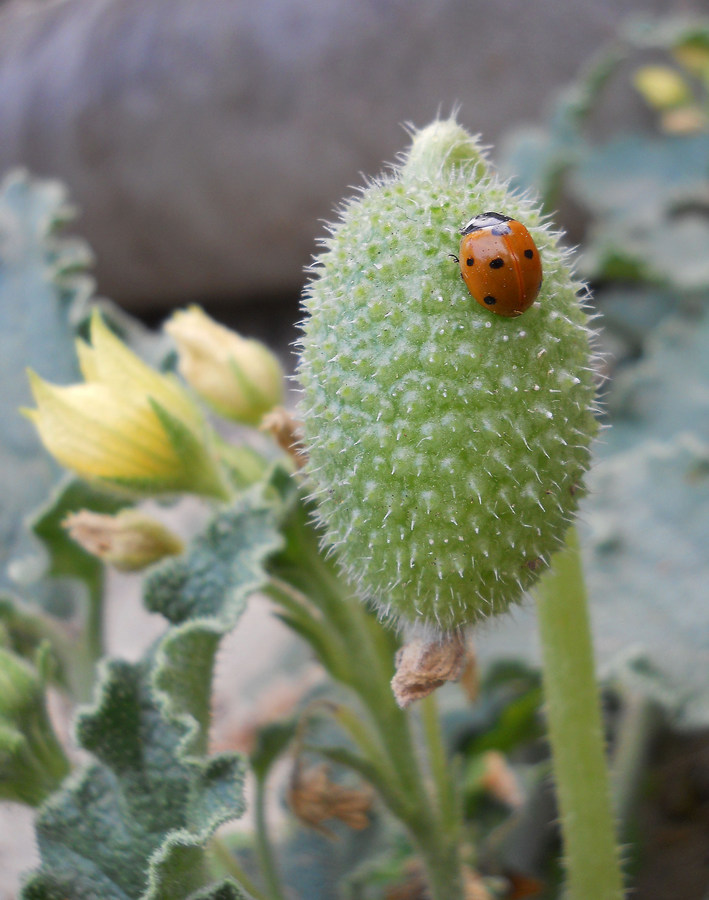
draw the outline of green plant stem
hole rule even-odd
[[[235,856],[229,850],[219,837],[213,837],[210,842],[209,847],[221,870],[231,875],[246,892],[255,900],[271,900],[268,896],[258,888],[241,866]]]
[[[554,555],[551,569],[542,579],[536,593],[542,647],[543,675],[549,730],[566,861],[568,900],[621,900],[623,889],[611,802],[598,692],[594,675],[592,643],[578,539],[574,529],[569,530],[566,547]]]
[[[621,838],[625,835],[633,810],[636,805],[642,782],[645,777],[653,741],[663,722],[662,709],[656,701],[641,694],[626,690],[621,690],[622,712],[616,734],[616,744],[613,756],[611,777],[613,788],[614,806]]]
[[[292,586],[288,603],[298,601],[302,611],[313,605],[321,618],[319,634],[328,636],[339,664],[329,669],[331,674],[355,692],[367,713],[372,727],[360,732],[349,720],[342,723],[364,755],[368,766],[376,770],[376,777],[370,780],[376,788],[384,780],[389,789],[381,796],[392,812],[408,829],[425,864],[433,900],[461,900],[463,893],[459,841],[460,828],[455,816],[459,814],[452,797],[452,789],[445,770],[445,753],[441,744],[435,704],[427,711],[429,750],[435,757],[434,797],[428,792],[411,731],[409,717],[396,703],[390,685],[394,670],[393,662],[394,644],[377,632],[381,627],[372,622],[369,615],[331,565],[320,553],[316,534],[304,518],[288,529],[289,548],[287,556],[275,569],[281,582],[273,581],[274,595],[283,594],[283,580]]]
[[[105,587],[103,575],[99,584],[94,590],[87,604],[87,613],[83,638],[83,664],[79,670],[79,693],[77,700],[87,702],[91,697],[94,689],[96,676],[96,666],[105,653],[104,630],[105,603],[104,596]]]
[[[266,883],[269,900],[286,900],[283,890],[268,832],[265,804],[265,778],[257,778],[255,791],[254,808],[256,830],[257,850],[262,872]]]
[[[436,789],[440,810],[440,816],[443,827],[454,835],[458,833],[461,820],[460,811],[443,740],[440,719],[438,712],[435,694],[431,694],[422,700],[420,705],[422,722],[427,746],[431,773]]]

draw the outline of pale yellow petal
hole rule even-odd
[[[96,383],[66,387],[56,387],[45,382],[36,375],[31,375],[31,386],[38,408],[30,414],[46,447],[60,463],[86,477],[169,480],[180,473],[180,464],[148,404],[141,408],[122,404],[108,386]]]
[[[87,382],[98,381],[99,375],[95,357],[95,350],[87,343],[80,339],[76,341],[76,350],[79,362],[81,372]]]
[[[148,395],[190,428],[197,429],[201,428],[201,418],[198,411],[185,392],[173,378],[159,373],[144,362],[123,343],[107,326],[96,310],[91,321],[91,341],[93,349],[93,362],[98,380],[104,383],[112,385],[117,392],[135,395]]]
[[[277,359],[265,345],[253,339],[247,339],[213,320],[200,307],[192,306],[186,310],[176,312],[166,324],[164,329],[175,341],[179,354],[179,370],[186,381],[223,416],[256,425],[265,412],[282,401],[283,374]]]

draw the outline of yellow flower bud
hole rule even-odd
[[[200,413],[176,379],[155,371],[130,350],[114,335],[96,311],[91,321],[91,346],[79,340],[76,346],[85,383],[63,387],[49,384],[32,372],[28,374],[37,409],[23,410],[34,423],[45,446],[59,462],[85,479],[148,496],[161,493],[188,492],[222,497],[226,495],[221,475],[207,445],[205,427]]]
[[[705,79],[709,77],[709,48],[700,42],[695,42],[690,39],[685,42],[673,48],[672,52],[675,59],[690,72],[696,76]]]
[[[676,70],[664,65],[647,65],[638,69],[634,75],[633,82],[635,87],[649,105],[657,110],[665,110],[680,106],[691,101],[691,93],[686,82]]]
[[[65,518],[63,525],[70,535],[83,549],[122,571],[134,571],[142,569],[166,556],[182,553],[183,542],[160,522],[134,509],[127,509],[113,515],[95,513],[89,510],[82,510]]]
[[[283,401],[283,374],[280,364],[272,352],[259,341],[244,338],[213,320],[200,307],[192,306],[186,310],[176,312],[166,324],[165,329],[176,342],[179,354],[179,370],[185,379],[220,415],[241,423],[255,425],[259,423],[264,414]]]

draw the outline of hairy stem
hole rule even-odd
[[[613,759],[612,780],[615,811],[621,838],[625,836],[632,812],[637,802],[642,782],[646,774],[647,766],[653,742],[663,722],[662,711],[658,703],[651,698],[625,690],[621,695],[623,706],[622,714],[616,734],[616,745]]]
[[[266,817],[265,800],[265,778],[257,778],[254,805],[257,847],[261,869],[266,883],[269,900],[286,900],[268,832]]]
[[[440,818],[444,829],[454,835],[458,833],[461,820],[461,816],[453,780],[443,741],[440,719],[437,708],[435,694],[431,694],[421,701],[421,715],[428,752],[430,768],[437,794]]]
[[[208,847],[217,863],[220,870],[232,876],[249,896],[255,900],[271,900],[268,896],[258,888],[247,873],[243,869],[234,855],[219,837],[215,836],[211,840]]]
[[[435,705],[429,705],[424,714],[434,782],[432,793],[426,783],[411,730],[409,715],[398,707],[389,684],[393,675],[394,643],[370,616],[319,550],[317,535],[305,520],[301,518],[289,531],[289,552],[275,567],[270,586],[272,595],[284,597],[284,580],[297,589],[286,598],[287,605],[297,601],[303,611],[308,606],[315,607],[322,618],[319,635],[328,635],[335,654],[323,653],[322,647],[314,647],[322,660],[335,656],[338,664],[328,668],[332,676],[347,685],[357,696],[367,714],[370,726],[359,728],[341,711],[342,724],[363,753],[367,766],[376,771],[371,783],[376,789],[386,782],[387,788],[382,797],[392,813],[407,827],[425,864],[433,900],[461,900],[463,891],[459,848],[460,830],[458,821],[460,812],[453,800],[453,790],[446,773],[445,759]]]
[[[621,900],[623,891],[606,763],[598,690],[595,682],[591,634],[578,540],[575,529],[568,532],[566,546],[553,557],[551,570],[542,578],[536,594],[542,644],[543,674],[549,729],[566,861],[568,898],[572,900]]]

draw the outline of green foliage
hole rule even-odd
[[[262,497],[262,485],[236,499],[232,505],[217,513],[203,533],[194,539],[185,555],[165,560],[145,579],[144,595],[146,607],[151,611],[160,613],[174,624],[204,617],[212,618],[225,628],[231,628],[243,610],[247,597],[263,583],[262,563],[264,551],[273,552],[281,546],[281,538],[277,536],[278,515],[283,511],[275,508],[273,502]]]
[[[631,21],[556,100],[545,131],[518,133],[509,142],[505,170],[521,172],[515,184],[541,193],[548,207],[564,199],[588,218],[581,260],[582,273],[598,285],[597,300],[617,360],[606,404],[611,428],[603,434],[589,478],[590,493],[582,505],[581,530],[598,653],[603,673],[612,673],[658,700],[678,725],[696,727],[709,723],[706,685],[701,678],[707,655],[705,587],[708,577],[706,514],[709,373],[709,319],[706,308],[709,297],[709,218],[704,200],[709,191],[709,123],[697,115],[688,133],[669,133],[671,121],[659,116],[655,133],[617,133],[602,141],[594,135],[594,115],[613,85],[628,81],[634,66],[648,58],[647,50],[676,70],[707,111],[709,23],[705,18]],[[493,634],[481,650],[489,659],[509,654],[536,660],[536,650],[529,642],[530,616],[525,613]]]
[[[134,665],[114,660],[106,664],[95,707],[80,714],[76,730],[79,744],[95,758],[41,809],[36,828],[43,864],[25,885],[23,900],[48,900],[53,897],[160,900],[186,898],[210,879],[203,845],[219,824],[242,813],[243,762],[233,754],[205,757],[209,719],[209,697],[214,656],[220,637],[236,623],[248,597],[265,581],[264,560],[281,545],[279,534],[280,499],[270,486],[261,486],[236,499],[232,507],[219,511],[182,558],[167,560],[153,571],[146,585],[147,603],[176,623],[141,662]],[[240,896],[226,884],[216,896]],[[193,602],[187,603],[185,589],[194,591]]]
[[[115,513],[127,505],[127,501],[97,490],[83,481],[71,477],[65,479],[57,486],[43,506],[33,516],[30,522],[30,529],[43,544],[47,557],[47,563],[43,574],[50,579],[70,579],[82,582],[85,588],[88,604],[97,605],[101,603],[104,581],[104,568],[100,560],[87,552],[68,535],[62,524],[69,513],[81,509],[110,514]],[[77,611],[51,606],[57,599],[54,583],[54,597],[48,597],[45,606],[46,610],[59,618],[68,618]]]
[[[536,192],[549,212],[560,206],[572,209],[584,224],[585,233],[579,263],[580,273],[594,284],[597,305],[605,314],[605,329],[614,335],[615,355],[633,355],[642,351],[644,339],[662,319],[671,314],[697,310],[706,305],[709,294],[709,267],[706,249],[709,239],[709,221],[705,200],[709,186],[709,21],[705,19],[672,18],[663,20],[631,20],[555,100],[546,129],[521,129],[508,137],[502,168],[511,175],[514,186]],[[632,67],[648,59],[648,50],[687,87],[689,118],[658,117],[656,132],[619,133],[597,138],[594,119],[614,87],[632,82]]]
[[[83,271],[91,255],[83,242],[59,237],[57,231],[72,215],[65,189],[57,182],[31,179],[23,170],[8,174],[0,186],[0,332],[2,339],[0,358],[0,382],[3,386],[0,404],[0,490],[3,500],[0,516],[0,590],[13,593],[16,586],[9,580],[7,567],[12,560],[30,552],[31,546],[23,526],[26,515],[45,500],[50,487],[57,478],[58,470],[39,442],[31,425],[17,411],[31,400],[26,379],[20,375],[28,366],[61,383],[76,377],[73,330],[94,287]]]
[[[36,668],[10,650],[0,647],[0,798],[37,806],[59,785],[68,772],[69,766],[63,750],[56,737],[47,713],[44,694],[47,674],[51,666],[47,651],[47,645],[43,645],[35,655]]]
[[[29,880],[22,895],[26,900],[58,896],[120,898],[186,897],[206,881],[201,845],[219,824],[242,813],[242,763],[234,756],[217,757],[207,760],[186,759],[179,751],[187,729],[167,716],[155,696],[149,664],[108,663],[100,687],[99,705],[79,717],[77,733],[81,745],[95,756],[98,761],[89,765],[40,811],[36,826],[42,869]]]
[[[709,222],[705,209],[696,199],[705,195],[709,184],[709,134],[649,138],[642,135],[622,136],[594,149],[569,172],[567,183],[569,194],[591,215],[593,223],[581,258],[581,273],[592,279],[636,281],[675,287],[682,292],[709,290],[709,258],[705,250],[709,242]]]
[[[670,319],[649,335],[646,341],[646,353],[642,360],[621,370],[616,376],[608,398],[608,406],[614,425],[604,437],[603,456],[608,458],[613,452],[635,446],[648,440],[662,441],[684,432],[691,432],[702,442],[709,444],[709,314],[696,319]]]

